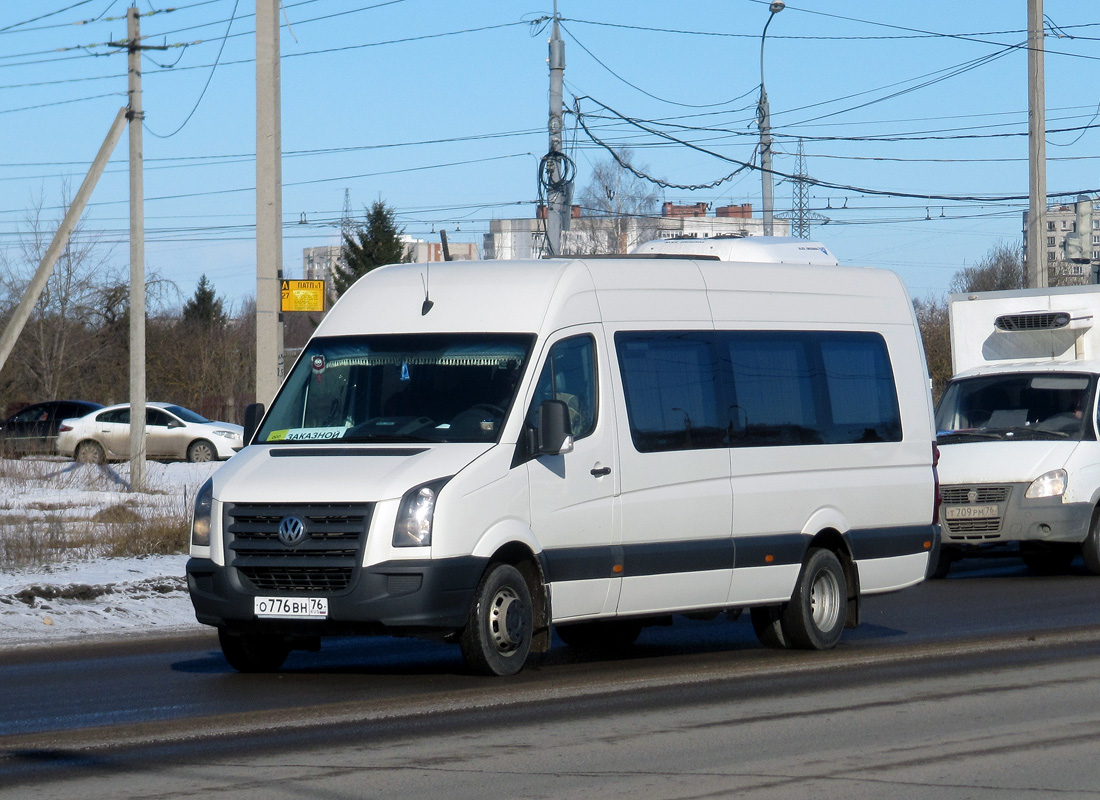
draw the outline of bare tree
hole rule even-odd
[[[110,249],[102,246],[97,237],[84,235],[83,224],[78,224],[66,248],[61,254],[9,361],[9,368],[22,372],[22,390],[29,399],[49,399],[80,395],[86,368],[101,357],[101,345],[94,335],[101,284],[111,280]],[[14,257],[6,252],[0,253],[0,284],[5,292],[8,308],[14,308],[25,290],[47,249],[60,220],[48,221],[40,199],[29,211],[26,218],[26,232],[21,236]],[[68,191],[62,189],[63,207],[68,205]]]
[[[656,217],[659,195],[653,186],[640,178],[623,165],[633,165],[633,152],[628,148],[615,149],[614,156],[594,165],[591,181],[580,194],[582,216],[573,225],[574,229],[569,238],[565,250],[576,255],[617,253],[626,253],[642,242],[655,238],[657,230]],[[639,166],[639,172],[647,169]]]
[[[997,243],[975,267],[966,267],[956,272],[949,287],[951,292],[959,293],[1027,288],[1027,279],[1021,243],[1017,242],[1012,244]]]

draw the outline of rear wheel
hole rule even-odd
[[[278,671],[289,655],[290,647],[281,637],[257,634],[231,635],[223,629],[219,629],[219,642],[224,655],[229,664],[237,671],[247,673]]]
[[[213,444],[205,440],[197,440],[189,445],[187,452],[187,461],[194,463],[204,463],[216,460],[217,456],[216,450]]]
[[[576,649],[601,653],[612,653],[623,650],[634,644],[643,628],[641,623],[632,621],[614,620],[571,624],[557,627],[557,633],[565,644]]]
[[[94,441],[84,441],[79,444],[76,449],[74,455],[76,460],[81,463],[92,464],[102,464],[106,463],[106,456],[103,447],[98,443]]]
[[[466,626],[461,635],[459,641],[463,655],[469,667],[478,674],[503,676],[515,674],[521,670],[531,649],[534,621],[531,594],[523,575],[512,565],[498,563],[487,568],[477,589]]]
[[[794,593],[782,614],[782,629],[791,646],[802,649],[826,650],[831,648],[839,641],[845,622],[847,595],[847,584],[843,569],[835,554],[823,548],[810,548]]]

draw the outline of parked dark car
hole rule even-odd
[[[0,456],[15,457],[30,454],[55,454],[59,426],[63,419],[82,416],[101,408],[102,404],[86,401],[68,400],[35,403],[22,409],[5,420],[0,428]]]

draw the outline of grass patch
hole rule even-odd
[[[196,489],[187,487],[171,494],[159,489],[148,492],[120,494],[118,474],[81,465],[75,469],[65,463],[0,459],[0,490],[11,488],[13,492],[0,507],[5,509],[46,512],[41,517],[19,512],[0,518],[0,571],[42,566],[64,560],[175,554],[186,552],[189,542],[191,509]],[[18,495],[28,492],[40,498],[46,489],[51,499],[19,502]],[[74,499],[66,503],[66,493]]]

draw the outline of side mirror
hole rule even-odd
[[[573,438],[568,407],[564,401],[551,399],[543,401],[540,405],[538,415],[538,425],[536,433],[536,455],[561,455],[573,452]]]
[[[265,406],[261,403],[254,403],[249,405],[245,408],[244,417],[244,433],[243,440],[246,445],[250,444],[257,430],[265,412]]]

